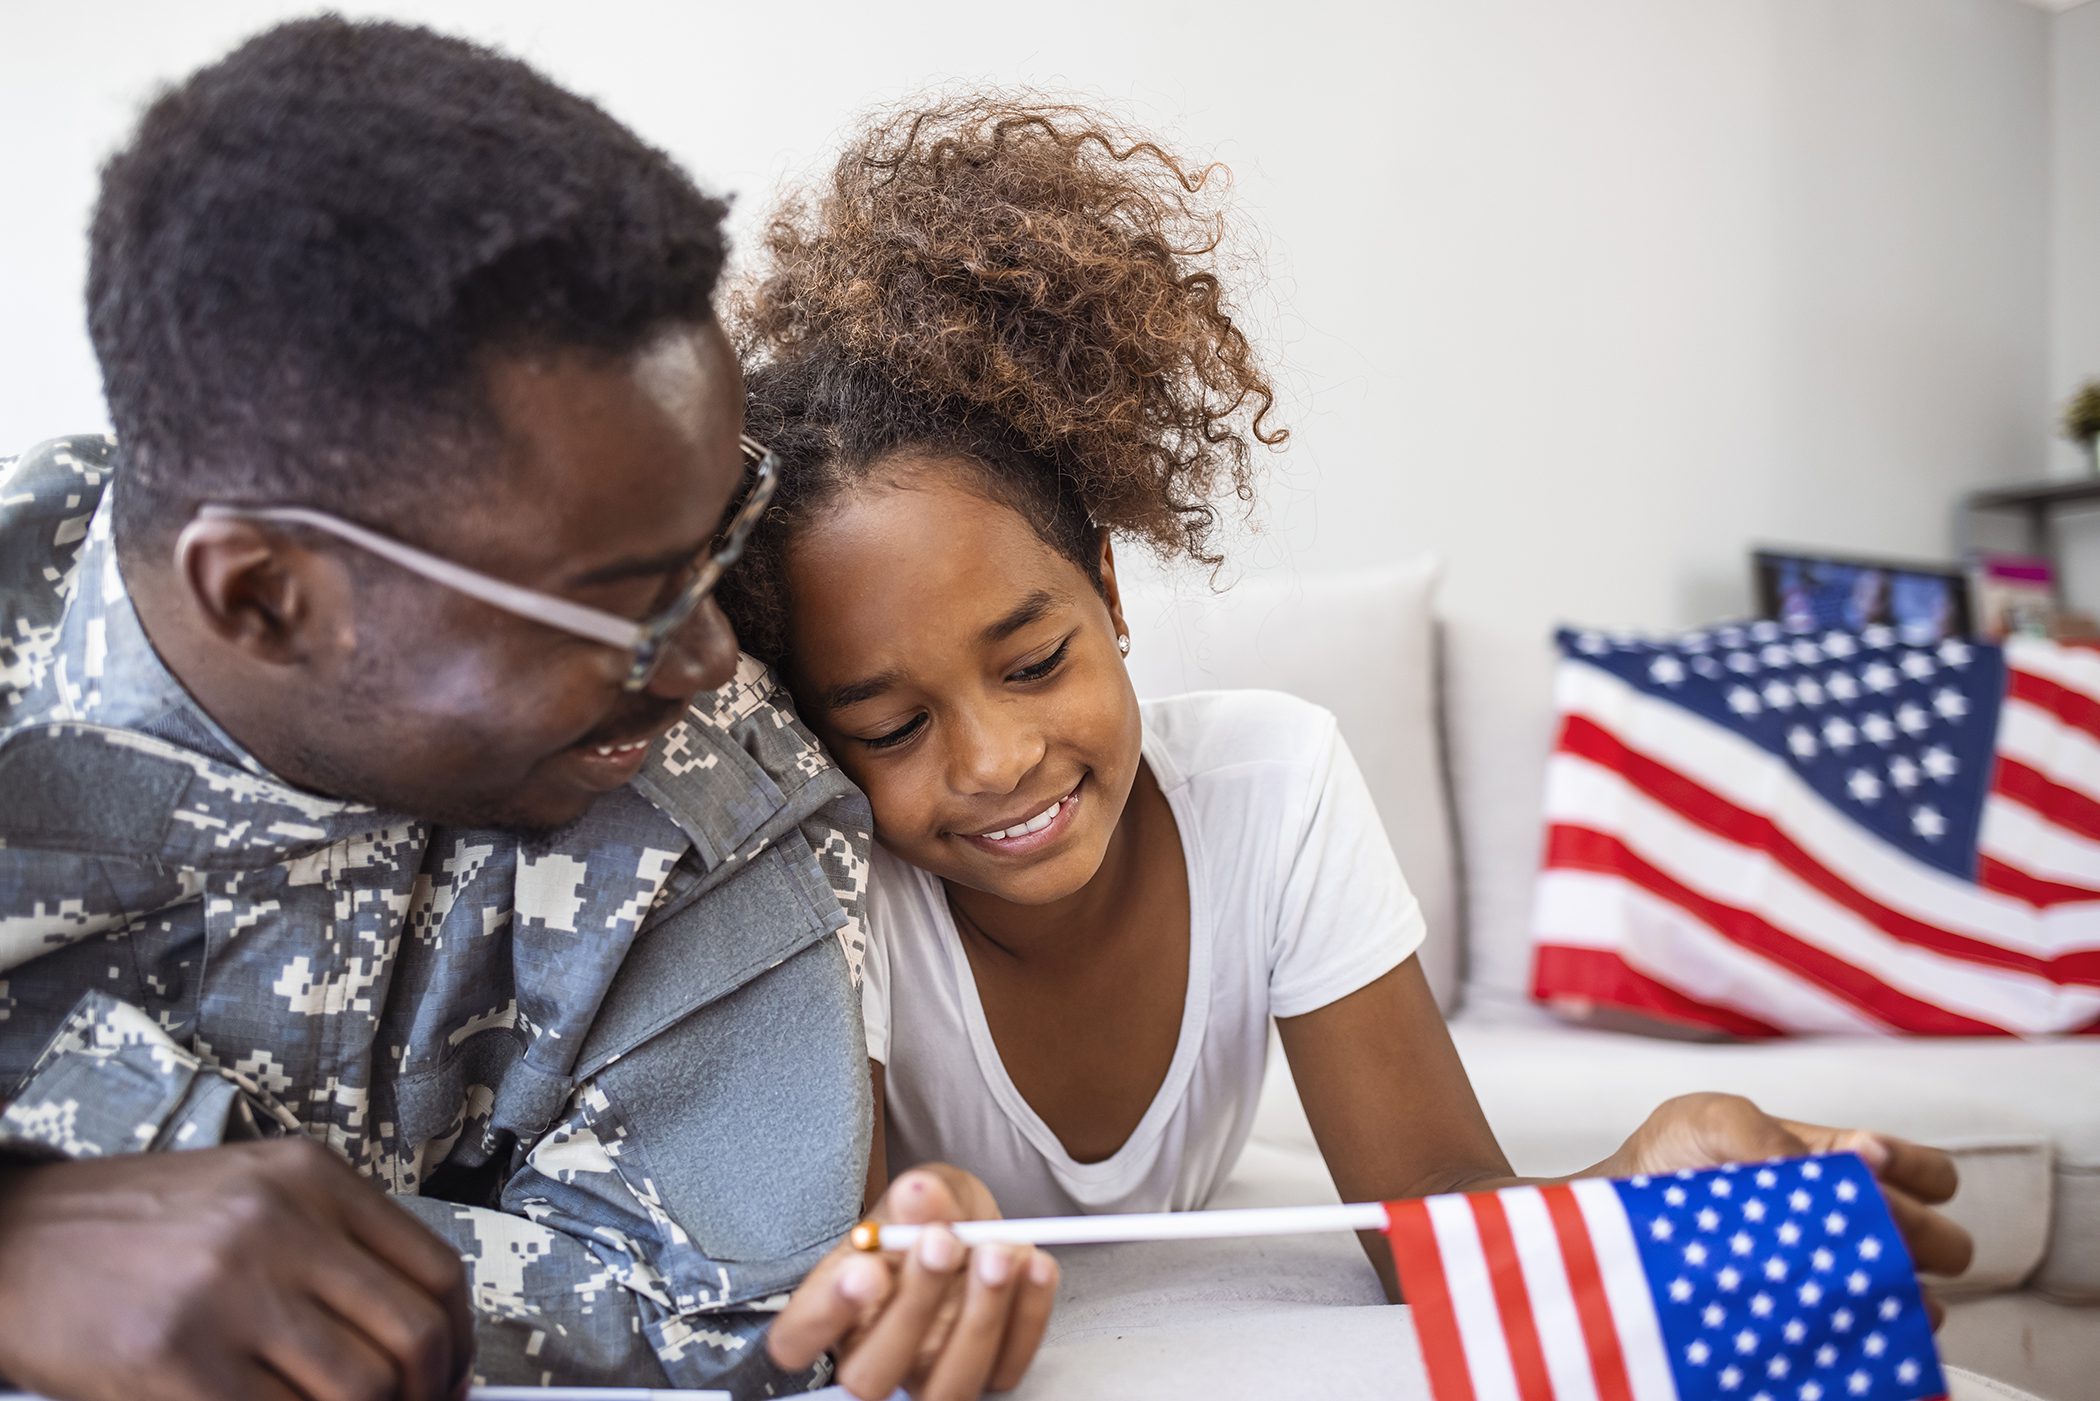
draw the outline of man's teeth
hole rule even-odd
[[[1039,814],[1023,823],[1005,829],[977,834],[982,838],[990,840],[1006,840],[1042,830],[1054,821],[1065,799],[1061,799]]]
[[[600,757],[614,757],[625,756],[648,747],[648,740],[621,745],[596,745],[591,752]]]

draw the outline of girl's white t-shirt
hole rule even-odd
[[[870,1056],[886,1066],[888,1157],[893,1172],[922,1161],[951,1162],[980,1176],[1008,1217],[1200,1208],[1228,1176],[1250,1132],[1265,1068],[1271,1019],[1313,1012],[1371,983],[1415,952],[1425,937],[1424,917],[1398,866],[1364,781],[1329,712],[1292,696],[1266,691],[1217,691],[1142,702],[1143,755],[1173,811],[1185,853],[1190,897],[1188,988],[1176,1050],[1157,1095],[1126,1142],[1103,1162],[1077,1163],[1017,1090],[1000,1059],[940,881],[878,847],[874,857],[862,999]]]

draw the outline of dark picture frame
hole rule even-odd
[[[1758,615],[1797,629],[1857,631],[1877,623],[1894,627],[1905,642],[1921,645],[1973,634],[1969,580],[1960,566],[1902,561],[1772,547],[1754,549],[1752,559]]]

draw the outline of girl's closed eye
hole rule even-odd
[[[1009,680],[1025,683],[1045,679],[1056,671],[1065,660],[1071,643],[1071,636],[1067,635],[1049,656],[1040,661],[1024,667],[1011,674]]]
[[[920,714],[898,727],[879,735],[863,738],[861,742],[870,748],[879,750],[893,748],[906,742],[923,727],[926,719],[925,715]]]
[[[1072,637],[1068,634],[1049,655],[1010,674],[1008,680],[1023,684],[1044,680],[1056,672],[1067,658]],[[862,737],[860,742],[870,749],[883,750],[895,748],[909,741],[924,727],[926,716],[920,713],[901,725],[874,736]]]

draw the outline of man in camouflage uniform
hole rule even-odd
[[[1011,1384],[1034,1350],[1055,1280],[1046,1260],[1018,1252],[962,1273],[952,1237],[906,1263],[856,1259],[834,1247],[861,1212],[871,1113],[855,991],[868,815],[763,671],[737,655],[707,590],[764,487],[757,444],[738,452],[735,364],[706,304],[720,263],[720,207],[595,109],[508,60],[419,31],[318,20],[273,30],[161,99],[104,177],[90,311],[121,437],[56,440],[0,466],[0,1371],[57,1395],[447,1396],[468,1378],[795,1391],[824,1378],[834,1349],[849,1385],[871,1395],[909,1379],[942,1396]],[[918,1221],[991,1210],[974,1182],[919,1173],[899,1180],[887,1209]]]

